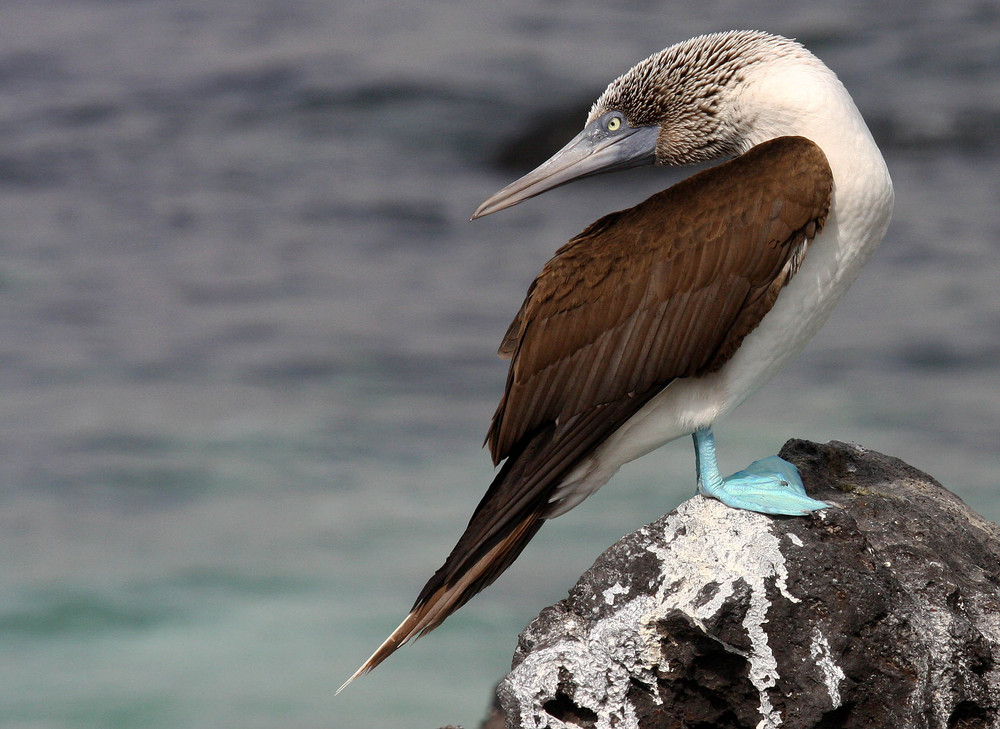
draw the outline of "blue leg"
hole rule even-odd
[[[813,499],[807,496],[797,469],[794,465],[776,456],[772,456],[755,462],[746,468],[724,479],[719,474],[713,433],[709,427],[693,433],[698,477],[698,493],[715,498],[732,507],[768,514],[803,515],[812,511],[828,507],[827,503]]]

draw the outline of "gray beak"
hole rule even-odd
[[[563,148],[547,161],[533,171],[502,189],[480,205],[473,215],[472,220],[504,209],[549,190],[577,179],[601,173],[626,169],[654,162],[658,126],[633,127],[623,126],[619,131],[611,132],[604,128],[602,119],[596,119],[588,125]]]

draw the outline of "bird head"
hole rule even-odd
[[[593,105],[583,130],[545,163],[486,200],[474,213],[473,219],[510,207],[538,194],[583,177],[650,164],[680,165],[707,161],[742,153],[747,147],[738,110],[738,100],[745,82],[759,62],[812,57],[801,45],[789,39],[757,31],[732,31],[693,38],[648,57],[611,83]]]

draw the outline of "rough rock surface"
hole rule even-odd
[[[730,509],[716,501],[697,497],[615,544],[583,575],[566,600],[544,610],[522,634],[510,674],[497,690],[510,727],[697,728],[839,727],[944,728],[1000,727],[1000,527],[978,516],[934,480],[898,460],[848,444],[790,441],[780,454],[798,466],[809,494],[841,506],[798,518],[772,517]]]

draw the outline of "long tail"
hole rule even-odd
[[[536,515],[531,515],[519,523],[510,534],[487,552],[453,583],[445,582],[436,588],[438,573],[431,579],[409,614],[404,620],[360,668],[337,690],[338,694],[355,679],[373,669],[404,644],[435,628],[473,596],[495,580],[516,558],[538,530],[544,520]]]
[[[593,448],[621,425],[658,391],[658,387],[638,395],[631,395],[619,401],[596,406],[559,424],[551,423],[526,437],[512,451],[473,514],[466,529],[444,564],[425,585],[409,614],[390,636],[358,670],[338,690],[337,694],[355,679],[376,667],[403,644],[435,628],[476,594],[489,585],[512,564],[548,517],[560,513],[559,504],[551,501],[562,480]]]
[[[508,458],[473,514],[468,526],[442,567],[427,582],[407,617],[360,668],[337,690],[338,694],[355,679],[373,669],[405,643],[432,630],[505,571],[539,530],[549,507],[546,489],[525,474],[526,464],[536,460],[532,457],[545,451],[552,439],[552,428],[547,428],[530,439],[526,448]]]

